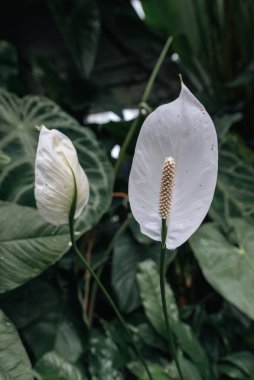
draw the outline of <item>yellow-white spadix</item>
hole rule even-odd
[[[68,223],[71,206],[76,192],[76,203],[75,218],[78,218],[88,201],[89,195],[89,183],[86,175],[79,163],[76,150],[70,139],[62,133],[54,129],[50,130],[42,126],[40,132],[39,140],[37,150],[35,164],[35,197],[38,210],[42,217],[50,223],[57,225]]]
[[[213,122],[204,107],[194,96],[183,83],[179,97],[175,101],[159,107],[147,117],[141,129],[137,142],[129,180],[129,199],[132,212],[135,218],[139,223],[142,232],[153,239],[159,241],[161,240],[161,218],[167,219],[168,229],[166,243],[167,249],[175,249],[186,241],[199,227],[207,213],[212,200],[216,184],[218,165],[218,158],[217,137]]]

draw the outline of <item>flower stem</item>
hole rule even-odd
[[[74,236],[74,219],[70,217],[69,222],[71,240],[72,244],[72,247],[75,253],[79,258],[84,265],[86,270],[89,272],[96,282],[109,303],[114,311],[116,315],[123,327],[126,332],[132,346],[136,354],[140,360],[148,376],[149,380],[153,380],[149,369],[143,356],[137,347],[134,342],[131,334],[127,325],[117,307],[112,299],[110,295],[102,283],[99,278],[88,263],[84,257],[83,257],[76,244]]]
[[[168,51],[173,39],[170,35],[167,40],[155,65],[146,86],[142,97],[139,106],[139,113],[136,119],[134,119],[128,132],[126,136],[123,144],[121,148],[119,157],[116,162],[114,170],[115,172],[115,178],[116,178],[128,147],[141,118],[141,111],[144,107],[152,90],[154,82],[157,76],[162,64],[163,63]]]
[[[176,351],[175,342],[174,344],[174,339],[170,326],[168,313],[166,300],[165,293],[165,280],[166,248],[167,227],[167,223],[166,219],[162,219],[161,236],[161,245],[160,268],[160,283],[161,297],[163,309],[164,318],[166,330],[169,343],[172,356],[173,356],[177,369],[181,380],[184,380],[182,373],[177,356]]]

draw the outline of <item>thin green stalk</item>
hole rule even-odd
[[[99,263],[100,265],[98,270],[97,273],[98,278],[100,278],[104,268],[105,264],[107,261],[116,241],[119,237],[125,230],[129,224],[130,220],[130,217],[126,217],[128,218],[124,221],[115,234],[113,239],[111,241],[104,255],[103,260]],[[90,326],[92,323],[96,298],[97,296],[98,286],[97,282],[94,282],[92,288],[90,300],[89,313],[89,314],[88,318]],[[94,266],[95,271],[98,266],[97,264],[96,269]]]
[[[136,129],[139,123],[141,115],[141,111],[144,107],[152,90],[154,82],[157,76],[162,64],[163,63],[168,51],[173,39],[170,35],[167,40],[155,65],[146,86],[142,97],[139,106],[139,114],[137,118],[133,120],[132,124],[127,134],[123,144],[121,148],[119,157],[116,162],[114,170],[115,172],[115,179],[118,173],[122,162],[125,156],[126,151],[128,147]]]
[[[164,318],[166,330],[170,347],[171,353],[173,357],[181,380],[184,380],[181,370],[176,352],[175,343],[174,344],[174,339],[170,326],[166,300],[165,293],[165,285],[166,253],[166,246],[167,228],[167,224],[166,219],[162,219],[161,238],[161,245],[160,268],[160,283],[161,297],[163,309]]]
[[[142,354],[137,347],[134,342],[132,336],[126,323],[110,295],[94,271],[82,255],[78,248],[75,240],[74,229],[74,217],[76,208],[77,194],[76,181],[73,173],[73,176],[75,187],[74,195],[69,216],[69,221],[70,235],[73,249],[75,253],[79,258],[83,264],[86,270],[87,270],[97,283],[102,292],[111,306],[124,329],[136,354],[143,366],[148,376],[149,380],[153,380],[150,371]]]
[[[74,219],[70,217],[69,221],[71,241],[72,243],[72,247],[75,253],[79,258],[83,264],[86,270],[89,272],[96,282],[109,303],[114,311],[116,315],[123,327],[126,332],[132,346],[137,356],[141,362],[148,376],[149,380],[153,380],[152,376],[143,356],[139,350],[136,346],[134,342],[131,334],[128,327],[123,318],[117,307],[112,299],[110,295],[102,283],[99,278],[90,266],[84,257],[83,257],[76,244],[74,236]]]

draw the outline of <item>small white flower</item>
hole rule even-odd
[[[175,166],[172,174],[173,186],[168,192],[170,198],[165,206],[165,210],[170,210],[167,219],[168,231],[166,245],[168,249],[174,249],[181,245],[195,232],[208,212],[213,196],[217,179],[218,161],[217,136],[212,120],[202,105],[183,83],[181,93],[176,100],[157,109],[147,117],[141,129],[137,142],[129,182],[129,197],[132,213],[140,225],[142,232],[153,239],[159,241],[161,240],[161,218],[164,211],[162,199],[160,195],[161,187],[166,185],[161,184],[162,171],[165,160],[173,160]]]
[[[75,218],[78,218],[88,201],[89,197],[89,183],[86,175],[79,163],[76,150],[69,138],[62,133],[54,129],[50,130],[43,126],[41,127],[35,162],[35,197],[38,210],[41,215],[50,223],[57,225],[68,223],[69,215],[71,206],[75,193],[75,188],[77,192],[77,200],[76,205]]]

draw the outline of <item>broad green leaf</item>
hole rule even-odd
[[[242,121],[243,116],[242,114],[238,112],[239,113],[228,114],[224,114],[213,118],[213,119],[216,129],[218,137],[219,140],[224,139],[230,129],[235,123],[240,121],[241,119]]]
[[[132,311],[141,304],[137,285],[136,276],[138,264],[148,258],[159,256],[159,245],[155,243],[151,246],[147,246],[139,244],[134,240],[130,232],[128,230],[118,238],[116,242],[113,253],[112,272],[112,285],[116,293],[120,309],[127,313]]]
[[[90,351],[89,358],[89,371],[91,376],[91,380],[111,380],[115,378],[122,380],[124,379],[118,369],[119,362],[118,361],[119,354],[118,349],[114,342],[110,338],[106,337],[94,329],[91,333],[91,335],[89,347]]]
[[[142,303],[146,313],[148,319],[155,329],[162,337],[166,337],[166,330],[163,315],[161,299],[160,290],[160,286],[159,275],[158,270],[155,263],[150,260],[148,260],[139,264],[139,271],[137,277]],[[170,287],[166,285],[166,294],[168,313],[172,320],[178,320],[178,310],[175,301],[173,293]]]
[[[137,276],[142,302],[148,319],[155,329],[164,339],[167,335],[164,322],[159,283],[160,285],[158,269],[152,261],[147,260],[139,265],[140,270]],[[209,364],[205,352],[190,327],[186,324],[180,321],[177,308],[172,291],[168,284],[166,286],[166,294],[168,313],[172,330],[177,337],[181,348],[191,359],[197,366],[200,372],[206,380],[209,378]]]
[[[37,376],[39,380],[85,380],[86,378],[83,372],[77,367],[69,363],[65,359],[58,355],[54,352],[49,352],[42,357],[36,364],[34,369]]]
[[[251,352],[245,351],[241,351],[243,352],[236,352],[232,354],[228,355],[221,360],[220,363],[221,363],[220,370],[223,368],[223,372],[227,374],[225,371],[225,368],[229,368],[231,373],[237,373],[237,372],[242,374],[242,376],[244,375],[249,378],[249,377],[252,373],[254,370],[254,356]]]
[[[213,202],[209,212],[213,219],[223,225],[228,218],[241,216],[253,222],[254,220],[254,167],[244,160],[241,153],[241,146],[239,139],[236,135],[228,135],[228,136],[223,143],[220,150],[220,160],[219,171],[216,190]]]
[[[248,224],[245,220],[236,218],[234,219],[229,219],[229,225],[235,231],[236,245],[232,245],[225,237],[220,230],[217,224],[213,223],[208,223],[202,226],[190,240],[190,244],[196,258],[207,281],[226,299],[237,307],[251,318],[254,319],[253,288],[254,254],[254,232],[253,225]]]
[[[249,376],[248,379],[241,370],[233,365],[228,363],[219,363],[218,368],[219,373],[222,375],[226,375],[227,377],[228,378],[238,380],[250,380]]]
[[[100,30],[100,21],[98,9],[96,3],[92,0],[84,0],[76,2],[73,2],[73,6],[69,6],[69,9],[63,5],[61,1],[57,0],[48,0],[48,4],[59,27],[64,37],[67,46],[72,56],[75,65],[81,77],[86,78],[90,73],[93,67],[96,57],[99,34]]]
[[[175,363],[171,362],[169,365],[164,363],[162,364],[149,362],[147,363],[154,380],[180,380],[179,374],[176,367]],[[188,360],[181,355],[179,358],[179,363],[181,367],[184,379],[189,380],[202,380],[195,366]],[[139,362],[131,362],[128,366],[129,370],[138,377],[139,380],[149,380],[148,376]]]
[[[167,372],[167,368],[161,364],[156,363],[148,362],[148,366],[153,379],[160,380],[172,380],[176,379],[175,377],[171,377]],[[142,367],[140,362],[132,362],[128,364],[128,368],[132,373],[138,377],[138,380],[149,380],[148,376],[143,367]]]
[[[50,265],[57,261],[61,256],[69,248],[68,243],[70,240],[68,228],[66,226],[58,227],[49,224],[43,220],[35,209],[28,207],[21,206],[6,202],[0,202],[0,223],[1,227],[0,232],[0,293],[10,290],[22,284],[36,276]]]
[[[73,295],[73,290],[70,289],[70,283],[61,278],[61,286],[55,281],[60,272],[60,264],[51,268],[44,274],[24,285],[10,292],[6,293],[0,297],[0,304],[5,313],[8,314],[17,327],[21,332],[24,339],[29,348],[34,360],[37,361],[45,354],[52,351],[70,363],[75,364],[83,357],[87,342],[87,332],[82,317],[82,312],[77,299]],[[53,282],[54,286],[50,283],[50,278]]]
[[[0,380],[18,380],[20,379],[33,380],[33,375],[30,363],[27,355],[20,339],[14,325],[11,322],[3,313],[0,309]]]
[[[182,370],[183,376],[184,374],[184,379],[193,380],[202,380],[201,376],[200,376],[199,372],[195,366],[188,360],[182,356],[180,356],[179,359],[179,364]],[[206,380],[209,378],[205,376],[204,375],[204,380]],[[195,350],[195,347],[193,347],[193,350]],[[180,378],[178,379],[180,380]]]

